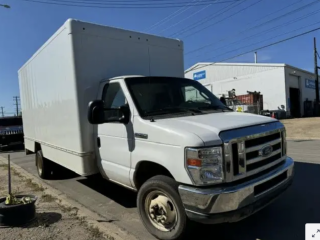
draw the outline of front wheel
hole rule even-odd
[[[139,214],[146,229],[155,237],[162,240],[175,240],[182,239],[186,232],[188,220],[181,200],[178,191],[178,184],[171,178],[164,176],[155,176],[144,183],[138,192],[137,203]]]

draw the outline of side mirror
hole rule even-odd
[[[96,100],[90,102],[88,108],[88,121],[92,124],[99,124],[104,123],[104,105],[102,100]]]
[[[130,110],[128,106],[122,106],[119,108],[104,108],[104,102],[101,100],[96,100],[89,103],[88,112],[88,121],[92,124],[99,124],[113,122],[117,122],[126,124],[129,122],[130,118]]]

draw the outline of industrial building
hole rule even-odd
[[[199,81],[218,97],[234,89],[237,95],[247,94],[248,92],[260,92],[263,96],[263,109],[271,111],[284,111],[286,116],[295,117],[310,116],[314,116],[315,97],[315,74],[286,64],[234,63],[197,63],[185,71],[185,77]]]

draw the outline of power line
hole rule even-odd
[[[265,39],[261,41],[257,42],[253,44],[249,44],[245,46],[240,47],[236,49],[228,51],[215,57],[219,57],[232,52],[237,51],[244,48],[254,45],[270,40],[287,34],[303,29],[307,27],[309,27],[320,23],[320,22],[316,22],[316,23],[310,25],[310,24],[307,25],[299,28],[297,29],[292,30],[281,34],[270,38]]]
[[[222,62],[232,59],[237,57],[242,56],[246,54],[260,50],[274,45],[280,44],[280,43],[288,41],[293,39],[310,33],[313,32],[320,30],[320,27],[314,29],[298,34],[291,37],[287,38],[271,43],[267,45],[262,46],[255,49],[252,49],[248,51],[236,55],[222,60],[220,61],[219,62]],[[214,63],[205,64],[201,66],[191,69],[188,71],[185,72],[190,72],[190,71],[199,69],[203,68],[207,66],[213,65],[217,63],[219,63],[217,62],[212,62]]]
[[[173,27],[181,23],[181,22],[185,22],[184,21],[199,13],[211,6],[213,4],[208,4],[210,5],[205,6],[197,11],[192,13],[193,14],[189,15],[186,17],[182,19],[176,23],[164,29],[159,32],[158,33],[158,34],[172,28]]]
[[[236,43],[241,42],[245,40],[251,39],[255,37],[272,31],[282,27],[287,26],[294,23],[302,20],[306,18],[308,18],[320,12],[320,9],[317,10],[311,13],[309,13],[300,17],[282,24],[276,26],[263,31],[257,33],[236,41],[230,43],[218,48],[208,51],[204,52],[207,54],[213,52],[222,48],[229,47],[227,46],[233,45]],[[186,56],[188,54],[187,52]],[[310,26],[309,24],[308,26]]]
[[[236,33],[237,34],[230,35],[224,38],[220,39],[219,40],[212,43],[210,43],[195,49],[188,52],[185,54],[189,54],[194,52],[198,52],[198,51],[208,47],[216,44],[222,41],[229,39],[229,38],[237,36],[243,33],[247,33],[250,30],[252,30],[258,27],[259,26],[261,26],[261,24],[257,24],[249,28],[247,28],[243,30]],[[276,11],[266,15],[266,16],[263,17],[256,20],[261,20],[269,16],[281,11],[298,3],[302,1],[303,0],[300,0],[296,2]],[[263,24],[267,24],[265,23],[270,22],[270,20],[269,20]],[[274,20],[278,18],[280,17],[275,17]]]
[[[232,17],[233,17],[238,14],[254,6],[263,1],[264,0],[260,0],[256,1],[248,6],[246,6],[243,8],[239,10],[235,13],[233,13],[224,18],[220,19],[221,20],[212,23],[206,26],[196,30],[195,32],[192,32],[185,36],[184,35],[184,39],[192,35],[204,30],[217,24]]]
[[[120,4],[119,1],[102,3],[103,2],[90,2],[63,0],[50,0],[46,1],[42,0],[17,0],[22,1],[36,3],[52,5],[69,6],[75,7],[94,8],[98,8],[102,9],[107,8],[115,9],[115,8],[119,9],[123,9],[146,8],[151,8],[155,9],[160,8],[173,8],[182,7],[186,4],[190,3],[189,6],[199,6],[206,5],[210,3],[215,4],[219,4],[231,2],[237,2],[241,0],[225,0],[217,2],[214,0],[206,0],[199,2],[195,3],[185,2],[178,2],[174,1],[166,3],[138,3],[133,4],[132,1],[128,1],[126,4],[123,0]]]
[[[163,19],[158,22],[154,24],[145,31],[149,31],[162,24],[170,20],[176,16],[177,16],[184,12],[190,8],[190,6],[186,5],[184,6],[173,13],[169,15]],[[195,1],[199,1],[197,0],[193,0],[193,2]]]
[[[215,14],[211,15],[201,19],[198,21],[179,31],[170,35],[170,37],[173,37],[184,33],[185,32],[189,31],[211,20],[216,18],[217,17],[239,5],[246,1],[246,0],[237,3],[234,2],[221,9]]]

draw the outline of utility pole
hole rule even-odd
[[[13,98],[15,102],[14,104],[16,107],[16,116],[19,116],[19,96],[14,96]]]
[[[4,107],[1,106],[0,109],[1,107],[1,116],[4,117],[4,109],[3,111]]]
[[[316,116],[319,116],[319,76],[318,72],[319,66],[318,68],[317,62],[318,54],[316,46],[316,39],[314,36],[314,57],[315,73],[315,83],[316,99]]]

